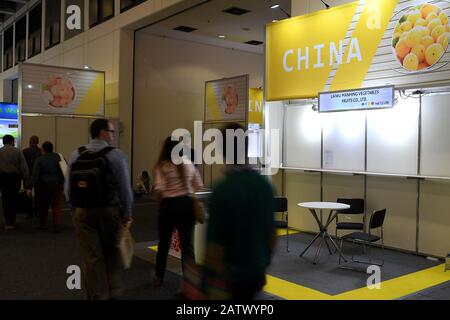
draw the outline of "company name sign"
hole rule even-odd
[[[269,24],[266,28],[266,82],[267,86],[266,99],[270,101],[317,97],[319,92],[337,91],[390,85],[406,88],[424,84],[428,84],[450,80],[450,54],[448,47],[450,32],[448,17],[450,13],[450,2],[446,0],[438,1],[416,0],[366,0],[353,2],[326,10]]]
[[[393,85],[388,87],[383,87],[354,90],[334,92],[324,92],[319,94],[319,112],[332,112],[341,111],[364,110],[388,108],[393,107],[394,101],[394,89]]]

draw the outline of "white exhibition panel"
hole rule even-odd
[[[437,176],[450,177],[450,94],[442,94],[438,95],[424,96],[422,99],[422,130],[421,153],[421,174],[427,176]]]
[[[412,98],[404,99],[398,96],[398,102],[392,109],[367,111],[367,171],[379,173],[406,174],[416,175],[418,162],[417,160],[418,152],[418,126],[420,107],[420,98]]]
[[[323,169],[353,171],[364,171],[365,167],[365,111],[354,111],[352,112],[344,112],[325,114],[321,114],[323,126]]]
[[[320,169],[321,165],[321,129],[320,114],[312,109],[310,105],[308,106],[286,106],[285,125],[285,153],[284,157],[285,161],[284,165],[287,167],[309,168],[314,169]]]
[[[270,166],[272,169],[274,175],[278,170],[280,163],[274,163],[277,162],[282,162],[283,146],[283,115],[284,115],[282,102],[266,102],[265,107],[265,126],[266,130],[265,157],[269,157],[275,160],[270,162]],[[270,154],[276,152],[278,153],[278,155]],[[273,150],[271,150],[270,146],[273,146]],[[274,132],[278,132],[278,134],[273,134]],[[274,137],[277,140],[273,141]]]

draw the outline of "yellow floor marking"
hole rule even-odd
[[[444,272],[444,263],[437,266],[381,282],[381,289],[370,289],[366,287],[361,288],[345,292],[334,296],[269,275],[266,275],[267,283],[263,290],[266,292],[287,300],[394,300],[423,290],[440,284],[445,282],[450,281],[450,272]],[[148,247],[150,250],[157,251],[158,245]]]
[[[276,231],[277,232],[277,236],[286,236],[286,229],[282,228],[277,228]],[[289,235],[294,234],[300,233],[300,231],[291,229],[289,229]]]
[[[264,291],[278,296],[284,299],[291,300],[383,300],[391,300],[400,298],[440,284],[450,280],[450,272],[444,272],[444,263],[443,264],[427,269],[409,274],[385,281],[381,283],[381,289],[373,289],[371,290],[366,287],[349,291],[336,295],[330,295],[268,275],[267,276],[267,284],[264,288]]]
[[[339,299],[350,300],[388,300],[397,299],[414,293],[437,285],[450,280],[450,273],[444,271],[444,264],[442,264],[437,266],[402,276],[382,282],[380,290],[373,289],[371,290],[366,287],[350,291],[334,296]]]
[[[330,295],[302,286],[283,280],[279,278],[268,275],[266,275],[267,283],[263,290],[268,293],[273,294],[284,299],[291,300],[326,300],[332,298]]]

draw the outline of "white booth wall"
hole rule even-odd
[[[193,134],[194,121],[203,121],[205,101],[205,82],[218,79],[249,74],[250,87],[262,87],[264,64],[264,56],[260,54],[182,40],[168,38],[147,33],[143,30],[136,33],[135,84],[134,137],[133,167],[136,174],[144,170],[151,170],[156,162],[164,139],[171,134],[174,129],[185,128]],[[205,180],[208,184],[221,176],[220,168],[216,165],[212,168],[205,168]],[[213,126],[205,125],[204,130]],[[221,124],[215,124],[216,128]]]
[[[282,129],[284,180],[282,188],[289,200],[290,226],[303,231],[316,232],[317,226],[308,210],[297,207],[297,203],[308,201],[335,201],[339,198],[366,198],[366,210],[368,214],[379,208],[388,208],[385,224],[385,244],[390,247],[441,257],[450,252],[450,145],[448,124],[450,119],[450,93],[403,99],[399,97],[397,105],[392,110],[378,110],[323,114],[313,111],[310,104],[298,103],[284,104],[271,102],[267,103],[266,118],[268,127]],[[426,176],[425,180],[417,180],[415,176]],[[334,222],[329,230],[335,234]],[[321,183],[321,170],[325,170]],[[321,136],[323,127],[323,147]],[[433,179],[438,176],[444,179]]]
[[[420,181],[419,189],[417,180],[412,180],[405,177],[367,176],[366,185],[366,209],[369,213],[378,208],[387,208],[387,215],[385,227],[385,240],[387,245],[395,248],[442,257],[450,253],[450,180],[427,179]],[[391,161],[391,166],[384,166],[384,172],[403,173],[413,172],[418,153],[413,148],[417,137],[414,125],[418,107],[416,103],[411,113],[406,111],[407,118],[398,120],[393,123],[381,123],[372,117],[367,120],[380,124],[372,127],[368,135],[368,144],[376,148],[385,148],[389,153],[377,153],[374,149],[368,148],[367,170],[380,171],[379,162]],[[450,119],[450,95],[445,95],[440,98],[436,96],[423,99],[422,120],[433,125],[422,127],[420,168],[415,167],[424,175],[439,176],[450,176]],[[307,201],[317,201],[321,195],[321,184],[320,173],[311,173],[300,170],[283,170],[272,179],[276,188],[283,191],[289,200],[289,222],[291,227],[306,231],[317,231],[317,226],[309,212],[298,207],[297,203]],[[320,151],[317,155],[317,141],[320,137],[314,124],[318,120],[314,116],[303,122],[306,127],[298,125],[297,130],[310,130],[309,140],[297,141],[285,141],[284,148],[292,153],[291,165],[295,167],[307,166],[316,169],[320,168]],[[364,176],[359,175],[323,173],[322,191],[323,201],[335,201],[339,197],[364,197]],[[324,9],[324,5],[318,0],[292,0],[291,5],[292,16],[307,14]],[[269,128],[283,128],[283,122],[279,116],[281,107],[279,103],[268,102],[266,112],[270,120]],[[381,145],[376,146],[377,141],[373,139],[384,127],[395,133],[403,142],[387,140]],[[352,2],[354,0],[326,0],[332,7]],[[286,122],[286,128],[295,124],[295,120],[291,119]],[[307,112],[311,115],[310,109],[292,111],[292,113]],[[335,232],[334,222],[330,231]],[[437,103],[432,103],[426,99],[432,99]],[[419,211],[415,210],[419,203]]]

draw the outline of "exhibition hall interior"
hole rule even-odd
[[[0,0],[0,300],[75,300],[98,299],[152,300],[199,300],[240,297],[237,288],[254,300],[450,300],[450,132],[450,1],[440,0]],[[226,163],[224,127],[245,130],[244,164]],[[169,137],[183,144],[183,165],[164,157]],[[208,282],[214,259],[223,258],[224,279]],[[105,274],[106,290],[92,273]],[[179,215],[186,212],[192,216],[188,228]],[[245,275],[260,275],[255,286]],[[266,186],[273,192],[271,197],[261,195]]]

